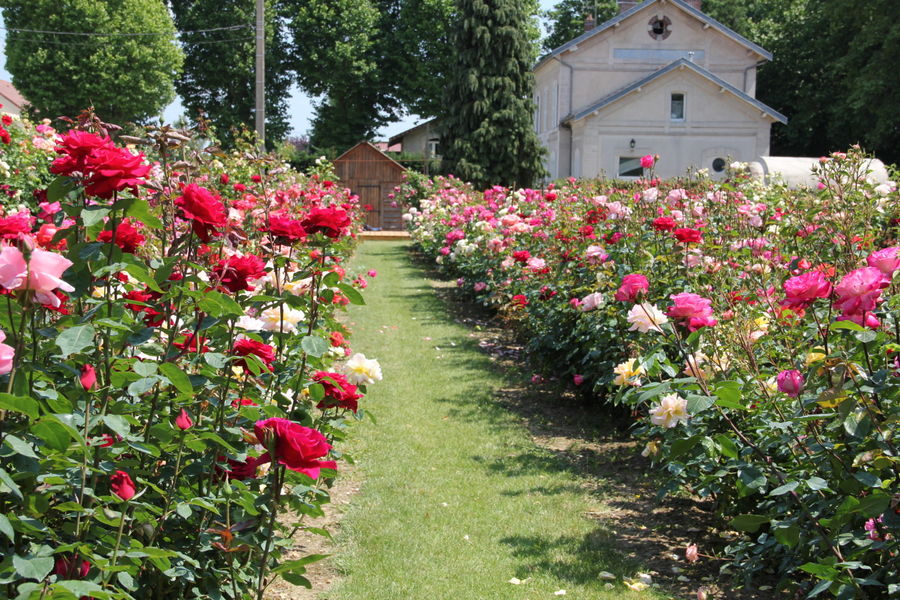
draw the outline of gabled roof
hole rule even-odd
[[[386,161],[397,167],[402,171],[406,171],[406,167],[405,167],[387,155],[369,141],[361,141],[343,153],[331,162],[336,163],[340,161],[360,147],[367,147],[382,157]]]
[[[402,142],[402,138],[414,131],[424,127],[433,125],[437,122],[438,118],[436,117],[420,123],[389,138],[388,143],[392,145],[399,142]]]
[[[27,103],[27,101],[21,94],[12,84],[11,82],[4,80],[0,80],[0,95],[1,95],[9,100],[18,108],[23,108]]]
[[[787,118],[782,114],[708,71],[685,59],[679,59],[641,79],[602,98],[596,102],[578,111],[563,118],[562,123],[579,120],[623,98],[632,92],[669,73],[676,70],[687,68],[761,111],[783,124],[787,124]]]
[[[772,54],[760,46],[752,42],[706,14],[681,0],[646,0],[625,11],[555,49],[545,56],[535,65],[535,69],[546,61],[569,50],[574,50],[577,45],[615,26],[636,14],[656,4],[670,2],[722,34],[758,54],[766,60],[772,60]]]

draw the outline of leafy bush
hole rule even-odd
[[[104,124],[88,112],[64,136],[40,132],[51,144],[49,151],[33,141],[36,133],[23,121],[9,122],[10,143],[0,145],[0,157],[17,176],[9,180],[22,207],[10,207],[0,222],[0,338],[0,552],[0,595],[12,598],[262,598],[265,589],[277,576],[305,586],[304,569],[317,555],[283,561],[295,533],[328,534],[307,525],[306,518],[320,515],[342,454],[338,448],[352,420],[364,417],[358,403],[367,386],[382,377],[376,361],[350,354],[346,330],[336,317],[343,305],[362,302],[360,277],[351,281],[341,264],[352,250],[362,219],[356,199],[334,184],[330,165],[323,162],[305,176],[279,162],[248,149],[224,155],[190,132],[165,127],[149,129],[143,137],[122,139],[153,154],[155,160],[110,141]]]
[[[900,264],[897,242],[897,185],[867,183],[864,154],[856,148],[820,159],[818,189],[793,191],[752,181],[743,165],[733,164],[727,181],[662,182],[652,179],[653,157],[644,157],[649,179],[630,183],[570,180],[545,192],[496,188],[477,193],[451,180],[433,180],[424,198],[408,186],[397,197],[416,197],[404,217],[417,244],[479,301],[502,311],[527,338],[532,364],[546,375],[589,387],[605,403],[627,406],[639,419],[633,433],[646,441],[645,452],[669,473],[665,493],[681,488],[715,499],[721,519],[733,532],[721,570],[749,581],[763,569],[775,568],[781,575],[780,588],[816,596],[827,591],[838,597],[889,597],[900,591],[896,564],[900,531],[896,430],[900,412],[900,294],[893,277]]]

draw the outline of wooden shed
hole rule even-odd
[[[367,225],[370,230],[402,230],[401,208],[392,206],[393,200],[387,197],[401,181],[405,168],[382,152],[369,142],[364,141],[351,148],[334,161],[335,168],[342,185],[347,187],[360,198],[360,204],[373,206],[367,217]]]

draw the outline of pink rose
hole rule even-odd
[[[898,251],[900,247],[895,246],[876,251],[871,254],[867,257],[867,263],[869,267],[873,267],[878,269],[887,276],[892,276],[893,272],[900,268],[900,257],[898,257]]]
[[[22,253],[18,248],[11,246],[3,246],[0,250],[0,286],[9,289],[17,289],[23,282],[26,276],[27,270],[27,264]]]
[[[653,167],[655,163],[655,157],[649,154],[641,157],[640,162],[642,168],[648,168],[648,169]]]
[[[594,292],[582,298],[579,305],[579,309],[584,312],[590,311],[595,309],[602,304],[603,298],[599,292]]]
[[[579,386],[582,385],[585,379],[583,375],[578,374],[574,374],[573,377],[573,382],[575,386]]]
[[[73,263],[59,254],[39,249],[34,249],[31,254],[28,265],[27,281],[20,285],[18,289],[29,289],[35,291],[35,296],[38,302],[56,307],[61,305],[60,299],[52,292],[57,288],[65,292],[74,291],[74,287],[62,280],[61,276]]]
[[[791,397],[798,397],[803,388],[804,384],[804,379],[801,373],[796,370],[792,369],[790,370],[784,370],[779,373],[777,377],[777,386],[780,391]]]
[[[649,283],[646,277],[641,274],[634,273],[625,276],[620,287],[614,295],[614,299],[618,301],[632,303],[636,302],[639,296],[645,293],[649,290]]]
[[[679,321],[692,332],[702,327],[716,325],[718,321],[713,318],[713,312],[711,306],[711,300],[692,293],[683,292],[675,295],[670,296],[674,303],[667,311],[666,314],[674,319]]]
[[[783,285],[787,298],[780,304],[792,310],[804,309],[811,305],[818,298],[826,298],[831,294],[832,288],[831,284],[821,272],[813,271],[789,278]]]
[[[878,268],[872,267],[866,267],[849,272],[835,287],[834,291],[836,296],[835,307],[841,310],[843,316],[851,320],[851,316],[873,311],[881,300],[881,290],[889,286],[891,281]]]
[[[0,376],[11,372],[13,365],[15,352],[13,347],[3,343],[6,337],[5,332],[0,331]]]

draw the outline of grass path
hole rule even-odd
[[[631,577],[639,565],[627,561],[616,548],[613,534],[585,515],[603,510],[603,498],[589,493],[556,465],[549,452],[536,446],[518,420],[492,400],[505,381],[463,326],[456,323],[436,296],[424,272],[409,262],[405,242],[368,242],[362,245],[352,264],[354,271],[377,269],[379,273],[366,291],[367,306],[352,310],[353,349],[380,360],[385,380],[371,386],[363,404],[378,420],[357,425],[351,448],[363,486],[343,518],[335,558],[341,581],[325,597],[336,600],[456,600],[531,599],[564,597],[580,599],[661,598],[659,594],[631,592],[620,583],[608,591],[597,575],[604,570]],[[511,577],[524,581],[519,586],[509,583]]]

